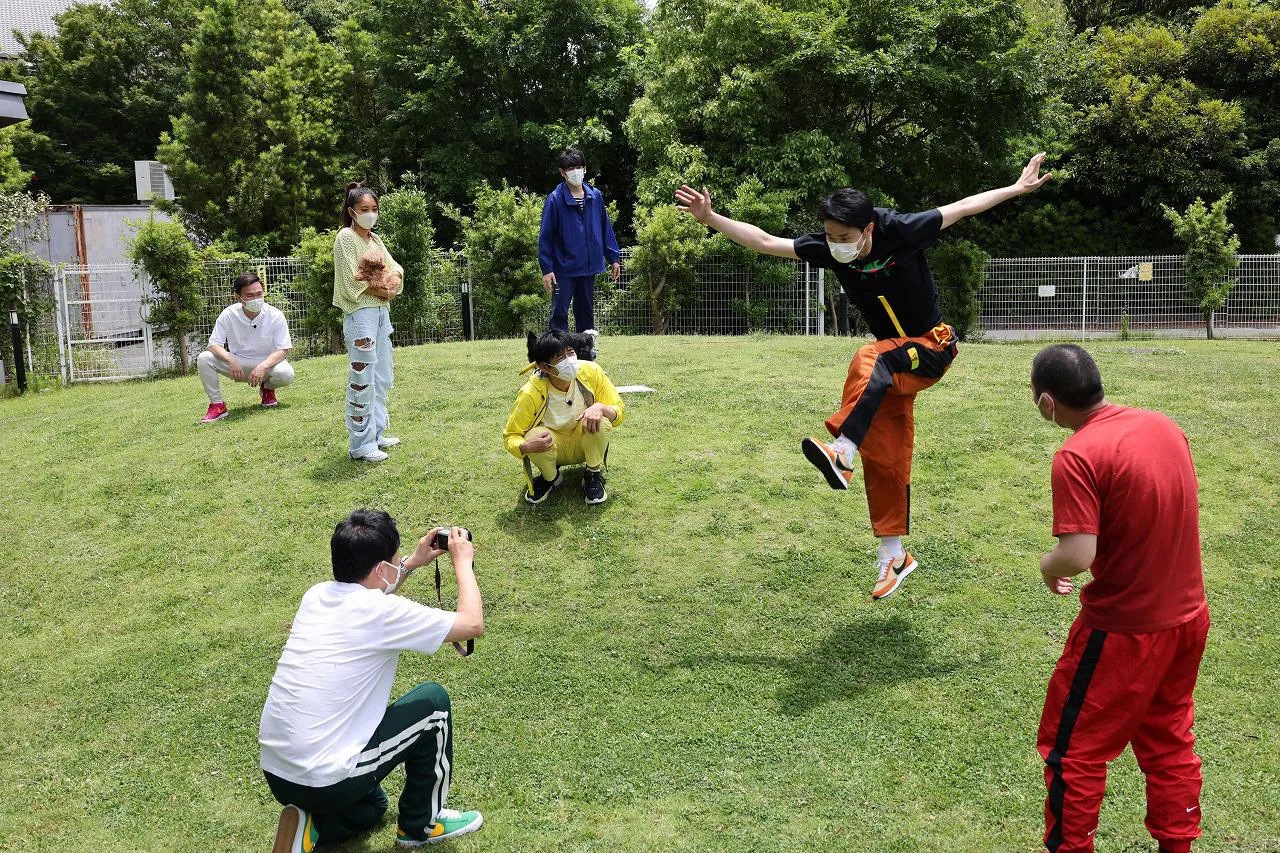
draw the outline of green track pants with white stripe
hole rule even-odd
[[[444,687],[429,681],[412,690],[387,708],[383,719],[359,757],[350,777],[322,789],[295,784],[263,771],[274,797],[283,805],[295,805],[311,814],[321,842],[339,842],[376,826],[388,808],[388,801],[380,783],[401,763],[406,767],[406,781],[399,803],[399,829],[414,838],[428,837],[436,816],[447,800],[452,758],[452,736],[450,699]]]

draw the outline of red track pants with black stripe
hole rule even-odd
[[[1038,735],[1038,749],[1046,764],[1045,776],[1047,787],[1045,848],[1052,853],[1087,853],[1093,851],[1108,764],[1130,744],[1146,778],[1147,828],[1165,852],[1186,853],[1200,833],[1201,760],[1194,751],[1194,708],[1192,696],[1209,628],[1208,609],[1184,624],[1158,632],[1134,634],[1101,631],[1076,620],[1050,682]]]

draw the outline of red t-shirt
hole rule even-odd
[[[1053,534],[1085,533],[1098,536],[1097,553],[1091,571],[1094,579],[1081,588],[1082,620],[1096,629],[1140,634],[1174,627],[1192,619],[1206,606],[1198,522],[1197,481],[1186,437],[1172,420],[1161,413],[1109,404],[1088,418],[1055,455],[1052,466]]]

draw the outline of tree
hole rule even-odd
[[[1179,250],[1161,212],[1163,204],[1182,209],[1199,195],[1233,194],[1234,218],[1246,252],[1271,252],[1280,223],[1280,103],[1272,96],[1280,82],[1280,12],[1239,0],[1224,0],[1217,6],[1197,13],[1190,26],[1174,21],[1136,20],[1118,28],[1104,27],[1092,35],[1045,38],[1047,63],[1060,98],[1044,115],[1057,179],[1033,200],[999,209],[960,229],[995,254],[1160,254]]]
[[[16,153],[26,169],[34,173],[33,185],[62,203],[132,203],[135,199],[133,161],[154,159],[161,134],[169,125],[170,111],[184,89],[186,69],[182,46],[194,31],[198,4],[192,0],[117,0],[111,4],[77,3],[58,15],[56,35],[34,34],[26,40],[16,79],[26,84],[30,125],[14,137]]]
[[[392,255],[404,267],[403,292],[390,303],[392,325],[416,344],[443,336],[449,320],[460,319],[454,294],[459,284],[458,266],[453,256],[448,256],[435,245],[435,234],[428,215],[428,199],[423,191],[411,184],[381,197],[379,224],[380,233]]]
[[[1235,283],[1230,273],[1238,267],[1239,237],[1233,234],[1225,212],[1232,196],[1228,193],[1208,208],[1198,196],[1183,215],[1166,205],[1164,212],[1178,240],[1184,245],[1186,252],[1187,293],[1205,316],[1207,338],[1214,339],[1213,313],[1221,308]]]
[[[636,89],[625,57],[641,35],[642,8],[638,0],[498,0],[480,3],[458,0],[381,0],[368,15],[367,28],[375,34],[376,49],[368,59],[376,65],[379,99],[387,114],[373,143],[380,146],[392,174],[412,173],[431,198],[462,208],[472,203],[472,189],[481,181],[546,192],[559,180],[553,156],[569,144],[584,148],[592,179],[610,198],[630,197],[632,164],[620,127]]]
[[[341,85],[347,72],[334,45],[321,43],[311,29],[276,0],[218,0],[201,12],[196,38],[188,51],[189,74],[171,134],[165,134],[158,156],[168,166],[178,200],[200,234],[208,240],[221,235],[239,243],[264,234],[269,251],[284,251],[296,243],[305,227],[322,227],[332,221],[350,160],[342,148]]]
[[[307,335],[324,337],[328,351],[334,355],[345,351],[342,328],[343,311],[332,304],[335,277],[334,258],[335,231],[317,231],[311,227],[303,230],[299,243],[292,248],[291,255],[304,261],[304,273],[295,283],[305,295],[306,312],[303,317],[303,330]]]
[[[504,184],[496,188],[485,183],[476,188],[473,213],[465,214],[456,208],[445,207],[446,216],[457,224],[462,234],[477,312],[477,335],[483,337],[507,337],[537,327],[544,327],[550,304],[543,289],[538,258],[538,241],[544,197]]]
[[[636,242],[627,267],[633,275],[633,287],[640,284],[648,301],[652,334],[663,334],[666,330],[670,310],[689,294],[697,283],[695,264],[708,251],[709,243],[704,226],[668,203],[651,207],[637,207],[635,215]]]
[[[150,313],[148,321],[161,335],[173,337],[177,342],[181,371],[188,372],[190,364],[188,334],[193,326],[201,308],[200,286],[205,276],[203,259],[190,240],[181,224],[149,218],[142,222],[128,250],[130,259],[149,276],[155,295],[149,299]]]
[[[645,89],[628,116],[627,133],[637,151],[642,186],[649,174],[671,168],[676,157],[708,164],[707,184],[730,188],[755,175],[768,190],[786,195],[789,220],[809,218],[818,201],[833,189],[850,183],[907,207],[949,201],[973,191],[1004,167],[1009,137],[1034,126],[1042,77],[1019,40],[1026,16],[1014,0],[910,0],[897,4],[870,4],[836,0],[683,0],[660,4],[650,18],[650,40],[636,64]]]
[[[929,262],[938,287],[943,320],[953,326],[959,340],[968,340],[971,334],[977,330],[981,305],[978,296],[985,281],[986,265],[989,255],[969,240],[953,239],[943,241],[929,253]]]
[[[1181,21],[1193,16],[1195,9],[1201,5],[1197,0],[1064,0],[1064,6],[1068,16],[1077,30],[1082,31],[1108,26],[1124,25],[1143,18],[1170,21]]]
[[[25,188],[32,177],[32,173],[24,170],[14,153],[13,144],[14,128],[9,128],[0,129],[0,193],[15,193]]]

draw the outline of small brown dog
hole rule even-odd
[[[368,282],[367,290],[375,292],[375,295],[382,295],[377,291],[385,291],[390,290],[386,281],[386,266],[382,253],[375,249],[369,249],[361,257],[357,270],[352,277],[356,280]]]

